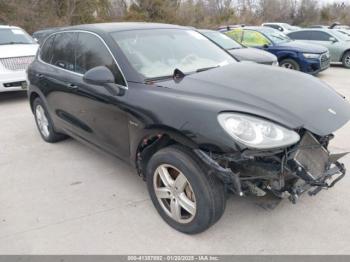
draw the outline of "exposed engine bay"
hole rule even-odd
[[[196,154],[206,163],[211,167],[213,172],[222,180],[233,193],[241,196],[246,195],[253,195],[261,197],[270,192],[279,198],[287,198],[295,204],[299,197],[306,192],[311,196],[318,194],[323,189],[327,189],[332,187],[345,176],[346,171],[344,165],[337,161],[348,153],[334,154],[330,154],[328,147],[329,141],[335,136],[329,135],[322,138],[304,130],[299,131],[301,139],[297,144],[287,148],[270,151],[259,151],[247,150],[238,153],[221,155],[199,150],[195,150]]]

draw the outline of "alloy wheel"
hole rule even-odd
[[[40,131],[43,136],[47,138],[50,134],[49,127],[49,123],[47,117],[46,117],[44,108],[40,105],[37,105],[35,112],[37,123]]]
[[[345,57],[345,64],[348,66],[350,66],[350,55],[349,55]]]
[[[295,69],[293,65],[290,63],[285,63],[280,66],[285,68],[294,70]]]
[[[170,217],[174,220],[179,223],[188,223],[192,221],[196,213],[196,202],[195,195],[191,186],[185,175],[180,171],[176,168],[170,165],[162,164],[157,168],[153,177],[153,183],[155,194],[164,212]]]

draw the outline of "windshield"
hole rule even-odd
[[[281,33],[276,30],[264,30],[263,32],[273,43],[278,44],[289,42],[292,40],[287,36],[282,33]]]
[[[239,49],[244,47],[229,37],[219,32],[213,31],[199,31],[206,36],[214,42],[223,48],[227,50],[235,49]]]
[[[154,29],[150,30],[137,30],[112,33],[112,36],[122,50],[133,67],[137,71],[147,78],[155,78],[173,75],[175,69],[179,69],[186,74],[214,67],[230,64],[236,62],[232,57],[201,34],[192,30],[170,29]]]
[[[24,31],[22,29],[16,28],[8,28],[4,29],[0,29],[0,45],[15,44],[33,44],[34,42],[32,38]]]

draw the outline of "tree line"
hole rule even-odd
[[[31,32],[45,28],[88,23],[122,21],[144,21],[170,23],[191,26],[201,28],[214,28],[221,25],[236,24],[258,25],[265,21],[280,22],[285,22],[295,25],[304,26],[318,24],[328,25],[334,22],[338,22],[350,25],[350,4],[339,0],[335,3],[322,5],[316,0],[0,0],[0,24],[7,24],[20,26]]]

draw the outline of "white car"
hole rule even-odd
[[[33,39],[30,35],[29,35],[22,29],[18,27],[12,26],[0,26],[0,92],[13,91],[23,90],[27,88],[27,83],[26,70],[29,65],[34,59],[39,46]]]
[[[269,27],[276,29],[284,33],[285,34],[287,34],[294,31],[301,29],[295,26],[291,26],[290,24],[286,23],[263,23],[262,26]]]

